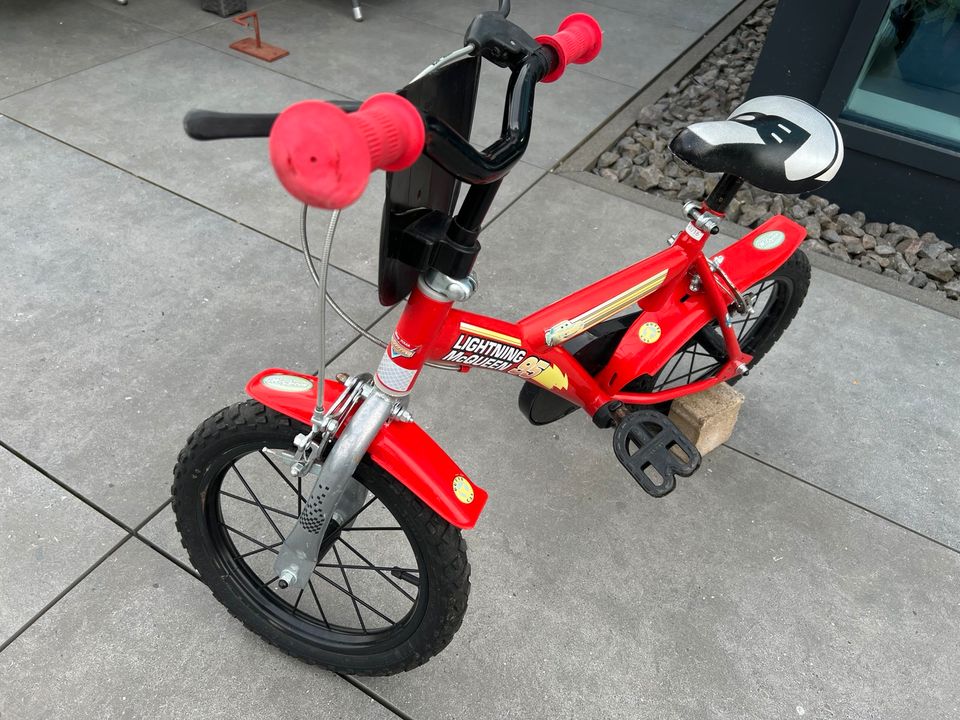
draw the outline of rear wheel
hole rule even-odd
[[[795,317],[807,293],[810,279],[810,267],[808,259],[801,250],[797,250],[786,262],[770,275],[742,292],[754,310],[750,315],[737,316],[732,323],[742,350],[753,357],[748,367],[753,368],[773,346]],[[722,334],[718,323],[714,320],[705,326],[669,360],[654,376],[640,376],[623,388],[623,392],[657,392],[683,386],[715,375],[727,360]],[[734,385],[743,376],[736,376],[726,382]]]
[[[419,666],[448,644],[460,625],[466,609],[470,569],[460,531],[435,514],[399,482],[369,461],[362,462],[354,476],[366,501],[339,525],[332,523],[307,589],[279,588],[272,563],[313,485],[308,479],[299,484],[264,448],[290,451],[295,435],[308,428],[252,400],[225,408],[201,424],[188,440],[175,469],[173,504],[182,541],[194,566],[217,599],[237,618],[270,643],[303,660],[349,674],[389,674]]]
[[[748,367],[753,368],[781,336],[797,313],[807,293],[810,279],[810,262],[801,250],[797,250],[788,260],[769,276],[742,293],[753,302],[754,312],[750,315],[738,317],[732,322],[743,351],[753,356]],[[654,392],[678,387],[715,375],[726,361],[725,348],[718,323],[712,320],[674,354],[654,376],[646,375],[634,379],[623,388],[624,392]],[[606,365],[623,335],[639,314],[611,320],[595,329],[600,331],[592,341],[574,354],[590,373],[597,373]],[[539,386],[526,382],[520,393],[520,409],[532,424],[541,425],[555,421],[576,410],[577,406]],[[732,385],[740,380],[738,376],[726,381]],[[669,403],[665,403],[657,409],[669,410]]]

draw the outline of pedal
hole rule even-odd
[[[700,467],[701,456],[692,442],[664,414],[651,410],[638,410],[627,415],[615,428],[613,439],[613,447],[618,460],[644,490],[653,497],[662,497],[675,489],[677,475],[689,477]]]

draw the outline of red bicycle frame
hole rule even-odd
[[[705,233],[690,223],[670,247],[586,287],[514,323],[453,308],[453,302],[430,293],[422,283],[413,289],[377,370],[376,382],[386,392],[398,397],[408,395],[427,360],[456,365],[464,372],[476,367],[504,372],[540,385],[580,406],[592,416],[612,400],[628,404],[656,404],[699,391],[739,374],[752,357],[743,353],[728,321],[728,310],[735,298],[713,270],[720,265],[735,288],[748,288],[766,277],[787,260],[805,238],[805,229],[782,216],[776,216],[711,258],[704,256]],[[488,497],[416,422],[392,422],[383,427],[368,451],[370,458],[405,485],[440,516],[460,528],[473,528]],[[721,326],[728,360],[714,376],[660,392],[644,393],[621,392],[623,387],[639,375],[653,375],[703,327],[713,319]],[[308,425],[316,405],[320,379],[287,370],[269,369],[257,374],[247,385],[247,392],[261,403]],[[589,328],[634,306],[643,310],[624,335],[606,366],[593,376],[562,345]],[[339,381],[324,380],[324,407],[329,407],[345,388]],[[296,377],[300,382],[282,382]]]
[[[378,369],[377,382],[386,392],[401,396],[409,393],[427,360],[459,365],[463,372],[476,367],[509,373],[538,384],[578,405],[591,415],[612,401],[634,404],[655,404],[700,391],[737,375],[752,358],[741,350],[727,312],[735,297],[719,279],[710,264],[721,264],[735,287],[746,288],[765,277],[787,259],[805,237],[804,228],[779,215],[708,260],[702,251],[707,235],[690,223],[669,248],[573,293],[515,323],[454,309],[451,302],[433,297],[421,283],[412,293]],[[722,330],[728,360],[714,376],[674,388],[650,393],[621,392],[621,388],[640,375],[653,375],[704,325],[714,318]],[[599,323],[640,304],[643,311],[624,336],[605,369],[592,376],[562,344]],[[777,240],[755,243],[760,236]]]

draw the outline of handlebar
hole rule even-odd
[[[270,131],[269,149],[271,161],[281,183],[289,193],[306,204],[326,209],[345,208],[361,196],[372,172],[380,168],[391,172],[401,170],[413,164],[422,152],[425,138],[424,124],[418,110],[406,99],[391,93],[382,93],[368,98],[354,114],[348,114],[333,104],[318,100],[303,101],[290,106],[278,116]]]
[[[272,126],[279,114],[275,113],[256,114],[252,113],[228,113],[195,109],[188,112],[185,116],[183,122],[185,133],[193,139],[203,141],[220,139],[268,137]],[[360,108],[361,103],[356,101],[327,101],[347,112],[353,112]]]
[[[366,187],[370,174],[378,168],[396,172],[412,165],[422,152],[452,175],[471,184],[489,184],[501,179],[522,156],[530,137],[535,86],[539,82],[553,82],[561,76],[569,63],[584,64],[595,58],[602,48],[602,32],[594,17],[579,12],[566,17],[554,35],[541,35],[534,40],[514,26],[529,45],[521,60],[510,64],[512,71],[505,106],[501,137],[481,152],[441,119],[422,114],[406,99],[390,93],[375,95],[362,104],[351,101],[304,101],[291,106],[279,114],[233,114],[193,110],[183,119],[187,135],[198,140],[244,137],[270,137],[270,157],[282,185],[293,196],[310,205],[328,209],[343,208],[355,201]],[[509,11],[509,2],[501,2],[501,10]]]
[[[590,15],[583,13],[574,13],[565,18],[554,35],[541,35],[535,38],[537,42],[553,49],[557,56],[557,61],[552,70],[541,81],[549,83],[559,79],[569,63],[580,64],[588,63],[596,58],[602,47],[602,31],[597,21]]]

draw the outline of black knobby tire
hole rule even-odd
[[[810,264],[805,254],[799,248],[775,271],[743,292],[745,296],[756,293],[758,297],[758,310],[755,315],[735,319],[733,324],[743,351],[753,356],[748,366],[751,370],[769,351],[780,338],[795,317],[805,298],[810,282]],[[722,337],[716,321],[712,321],[669,359],[655,376],[640,376],[623,388],[623,392],[653,392],[690,383],[711,376],[719,370],[726,358],[713,355],[706,351],[705,339],[712,339],[712,345],[722,344]],[[736,376],[727,381],[732,386],[744,376]],[[706,338],[702,333],[711,333],[713,338]]]
[[[365,511],[393,519],[397,527],[361,527],[361,515],[331,535],[310,584],[307,600],[293,587],[281,591],[271,570],[276,544],[289,531],[312,484],[305,481],[301,490],[283,478],[276,469],[263,467],[264,478],[273,473],[275,486],[269,492],[287,493],[293,504],[283,511],[278,501],[263,500],[266,491],[250,477],[252,463],[271,462],[263,447],[292,451],[294,437],[309,428],[251,400],[223,409],[203,422],[188,440],[177,461],[172,490],[177,527],[192,563],[217,599],[248,628],[282,650],[302,660],[348,674],[385,675],[411,669],[427,661],[451,641],[465,614],[470,586],[466,546],[459,530],[438,516],[393,477],[365,458],[353,477],[367,489]],[[358,584],[378,583],[379,592],[395,594],[388,601],[411,605],[402,617],[395,618],[363,599]],[[376,566],[379,538],[389,532],[389,547],[406,546],[409,568]],[[257,532],[274,533],[270,537],[228,526],[225,517],[228,513],[233,517],[264,516]],[[355,610],[360,630],[334,620],[326,591],[346,607],[342,614]],[[224,489],[237,476],[249,493]],[[400,597],[381,580],[399,589]],[[389,621],[382,629],[371,627]]]

